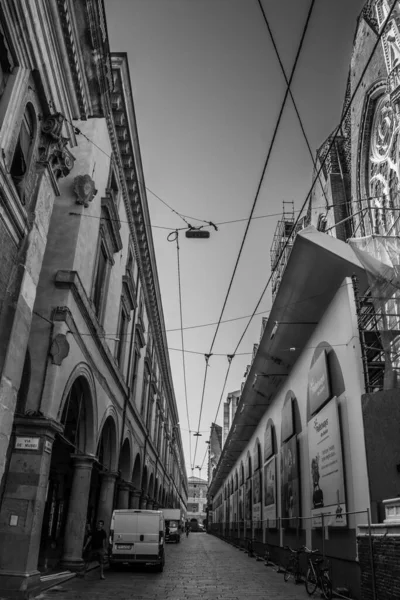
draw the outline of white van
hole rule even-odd
[[[165,562],[164,544],[165,540],[165,531],[164,516],[161,511],[132,509],[115,510],[112,516],[110,532],[110,540],[109,561],[111,569],[114,565],[126,563],[131,564],[142,564],[156,566],[158,571],[162,572]]]

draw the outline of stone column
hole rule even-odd
[[[140,499],[140,509],[146,509],[147,507],[148,496],[146,495],[142,495]]]
[[[62,566],[73,571],[78,571],[82,569],[83,565],[82,553],[86,521],[92,468],[95,457],[88,455],[73,455],[74,466],[74,470],[72,486],[70,497],[64,543],[64,549],[62,561]]]
[[[56,433],[62,430],[59,424],[54,421],[43,418],[16,418],[14,422],[14,434],[8,474],[5,483],[0,513],[0,538],[4,543],[0,543],[0,596],[23,598],[33,595],[40,585],[40,574],[37,569],[44,509],[45,505],[53,442]]]
[[[124,481],[123,481],[119,484],[118,489],[118,499],[117,506],[118,504],[118,509],[128,509],[129,507],[129,497],[131,489],[131,485],[128,483]]]
[[[153,510],[154,501],[150,498],[148,497],[146,505],[146,509],[149,510]]]
[[[107,472],[102,475],[100,494],[97,513],[98,515],[97,520],[104,520],[104,527],[107,533],[109,533],[114,501],[114,493],[116,480],[119,474],[115,472]]]
[[[141,490],[135,489],[131,492],[129,502],[129,508],[132,509],[138,509],[140,508],[140,504]]]

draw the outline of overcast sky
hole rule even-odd
[[[248,218],[286,87],[256,0],[106,0],[108,27],[112,51],[128,53],[146,185],[180,213],[215,222]],[[292,89],[311,147],[318,148],[340,120],[356,22],[365,0],[316,0]],[[194,452],[196,438],[188,430],[197,431],[205,370],[204,354],[209,352],[216,325],[184,330],[185,349],[201,354],[186,353],[187,384],[190,427],[186,415],[182,358],[180,331],[168,331],[168,342],[188,474],[192,474],[191,467],[204,464],[201,476],[207,477],[206,443],[211,423],[215,419],[228,363],[226,355],[233,352],[249,319],[243,319],[221,324],[213,351],[217,355],[210,358],[196,458]],[[187,240],[182,231],[179,237],[184,327],[214,323],[218,320],[246,225],[244,221],[223,225],[206,240]],[[295,210],[302,205],[311,183],[312,165],[292,105],[288,101],[254,215],[270,215],[282,212],[282,201],[293,201]],[[229,319],[251,315],[270,274],[270,248],[278,217],[273,216],[252,222],[223,318]],[[264,0],[263,4],[287,72],[291,70],[311,0]],[[166,326],[167,330],[180,328],[176,244],[167,241],[168,231],[154,227],[153,232]],[[255,317],[241,345],[233,362],[224,395],[241,387],[246,366],[250,361],[253,346],[259,339],[262,315]],[[175,228],[186,225],[149,192],[148,201],[153,225]],[[268,289],[258,311],[268,311],[272,303]],[[222,425],[222,405],[216,421]]]

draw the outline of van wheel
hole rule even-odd
[[[163,562],[162,564],[161,562],[160,564],[156,566],[156,571],[159,572],[163,572],[164,566]]]

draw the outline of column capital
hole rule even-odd
[[[71,454],[71,458],[74,464],[75,469],[80,469],[84,470],[87,469],[91,469],[93,465],[97,458],[93,455],[79,454]]]
[[[121,480],[118,485],[118,489],[122,491],[132,491],[133,486],[132,485],[130,482],[126,482],[125,480]]]
[[[14,429],[16,434],[21,433],[25,435],[29,433],[43,435],[54,438],[57,433],[62,433],[64,429],[60,423],[50,418],[38,416],[28,416],[16,417],[14,420]]]
[[[118,478],[119,474],[118,472],[107,471],[103,471],[100,473],[102,480],[107,480],[112,481],[110,480],[115,480]]]

